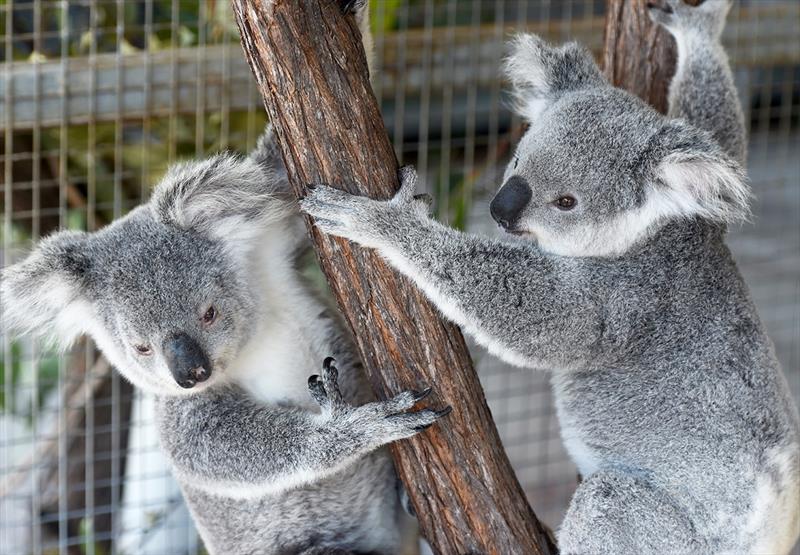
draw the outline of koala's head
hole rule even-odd
[[[14,333],[31,333],[53,337],[65,345],[84,332],[92,337],[114,366],[135,385],[162,395],[195,392],[225,377],[225,368],[250,337],[259,309],[259,293],[245,268],[257,242],[263,242],[265,233],[287,234],[278,222],[291,214],[290,202],[275,186],[279,176],[253,159],[220,155],[204,161],[173,166],[155,190],[151,201],[96,233],[63,231],[44,239],[24,261],[3,270],[1,288],[4,329]]]
[[[741,167],[723,152],[710,135],[681,121],[667,119],[634,96],[608,84],[588,52],[574,43],[554,48],[531,34],[517,37],[506,66],[516,99],[516,109],[530,124],[506,170],[503,184],[490,205],[491,215],[505,231],[536,240],[545,251],[568,256],[613,256],[622,254],[634,244],[672,219],[704,217],[724,224],[747,215],[749,192]]]

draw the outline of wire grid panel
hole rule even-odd
[[[2,124],[2,265],[19,260],[35,240],[58,228],[96,230],[141,203],[170,163],[226,149],[245,151],[252,147],[265,122],[260,100],[242,55],[227,1],[0,1],[0,120]],[[63,356],[45,345],[4,337],[0,387],[0,553],[194,553],[202,548],[154,438],[151,404],[122,381],[87,341]],[[510,31],[531,30],[557,42],[576,38],[597,53],[602,45],[604,1],[387,0],[371,3],[379,67],[374,84],[400,163],[416,163],[436,201],[437,217],[455,226],[493,234],[486,206],[523,127],[508,109],[498,69]],[[789,0],[739,3],[731,14],[725,38],[751,128],[750,173],[756,195],[755,224],[733,231],[731,241],[766,322],[797,399],[800,394],[800,280],[800,218],[798,103],[800,96],[800,6]],[[546,375],[508,367],[475,347],[473,351],[500,432],[519,478],[539,515],[556,526],[576,485],[576,472],[562,448]]]

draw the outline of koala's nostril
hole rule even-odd
[[[204,382],[210,377],[210,373],[207,371],[205,367],[201,366],[191,370],[190,373],[194,378],[198,382]]]
[[[185,379],[183,380],[177,381],[178,385],[183,388],[189,389],[193,387],[196,383],[196,381],[191,379]]]
[[[201,345],[186,333],[177,333],[165,339],[162,347],[165,359],[174,379],[181,387],[188,388],[194,387],[196,383],[208,380],[213,371],[212,366]]]
[[[490,205],[490,212],[493,219],[505,229],[511,229],[520,216],[532,197],[532,192],[527,182],[521,176],[513,176],[508,179],[495,196]]]

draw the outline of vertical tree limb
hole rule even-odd
[[[668,105],[668,89],[670,81],[675,72],[676,50],[674,40],[668,32],[652,23],[647,13],[647,2],[662,3],[666,0],[606,0],[606,21],[602,65],[606,76],[613,85],[623,88],[645,100],[662,113],[666,113]],[[698,5],[703,0],[684,0],[687,4]]]
[[[409,281],[395,273],[375,254],[319,233],[307,222],[317,253],[333,293],[356,338],[357,347],[374,388],[380,396],[430,384],[435,388],[434,406],[452,405],[455,409],[449,417],[420,436],[391,446],[396,465],[415,507],[424,534],[438,553],[545,554],[551,552],[546,533],[530,508],[504,451],[459,328],[444,322],[436,310]],[[369,83],[359,32],[352,17],[343,17],[336,0],[232,0],[246,55],[257,80],[279,140],[290,180],[298,197],[304,195],[306,183],[329,182],[352,193],[389,199],[398,188],[396,159]]]

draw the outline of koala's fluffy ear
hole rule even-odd
[[[607,86],[606,82],[590,53],[577,43],[573,42],[556,47],[549,45],[535,34],[520,34],[511,43],[511,51],[505,63],[505,72],[513,87],[516,111],[529,121],[534,121],[548,105],[558,99],[562,94],[588,87]]]
[[[751,194],[745,172],[739,163],[728,156],[709,134],[680,121],[670,121],[662,130],[655,139],[651,169],[651,180],[654,186],[652,201],[659,207],[658,212],[673,215],[689,217],[698,216],[722,223],[731,223],[748,219]]]
[[[191,229],[221,240],[238,254],[243,254],[252,246],[253,240],[272,222],[280,221],[291,213],[292,203],[276,187],[279,178],[252,156],[241,158],[227,154],[220,154],[204,161],[183,163],[172,166],[154,192],[150,205],[156,219],[183,229]]]
[[[272,124],[268,124],[257,142],[256,146],[249,156],[264,172],[272,183],[271,189],[276,196],[283,197],[287,200],[292,200],[294,197],[289,187],[288,179],[282,157],[274,130]]]
[[[87,248],[89,236],[83,232],[64,231],[55,234],[41,241],[25,260],[5,268],[0,276],[0,305],[2,309],[2,329],[13,334],[30,334],[55,338],[62,344],[66,346],[78,336],[89,331],[89,325],[93,318],[86,288],[90,266],[90,259]]]

